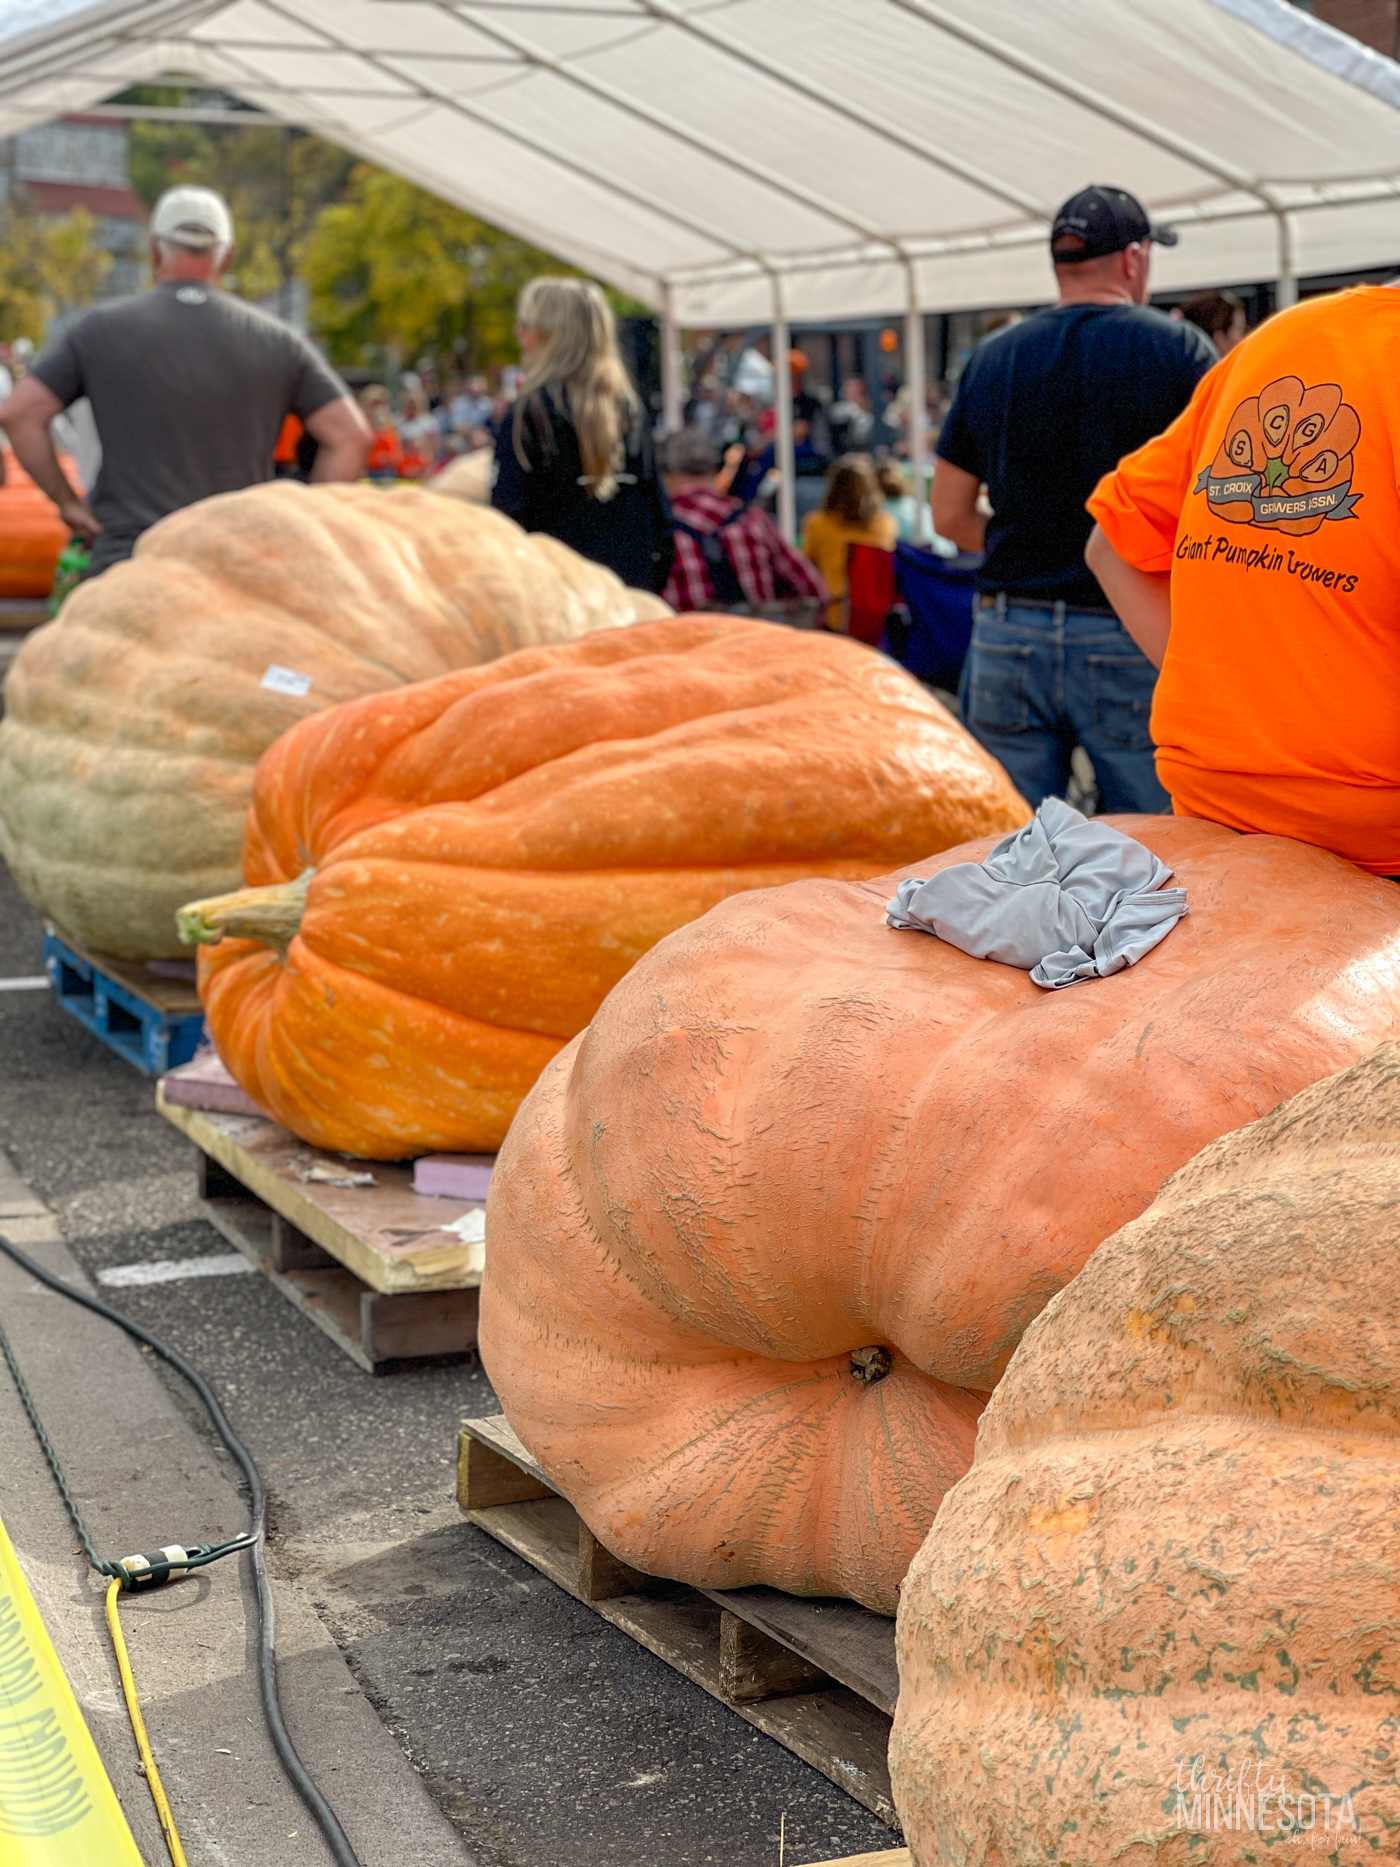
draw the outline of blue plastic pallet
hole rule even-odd
[[[43,961],[57,1002],[100,1040],[148,1076],[159,1077],[169,1069],[192,1059],[204,1036],[204,1018],[199,1011],[177,1014],[164,1010],[134,988],[106,971],[97,960],[76,950],[51,927],[44,932]]]

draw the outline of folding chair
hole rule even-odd
[[[905,616],[896,611],[889,619],[886,634],[886,651],[920,681],[956,693],[972,633],[975,595],[973,579],[981,557],[965,553],[954,559],[941,558],[922,547],[900,542],[893,553],[893,569]]]
[[[868,544],[850,544],[847,551],[847,591],[843,603],[848,633],[854,638],[873,647],[880,646],[885,632],[886,620],[897,599],[895,552]]]

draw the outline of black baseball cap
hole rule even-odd
[[[1177,245],[1178,235],[1171,227],[1152,225],[1138,199],[1122,189],[1092,185],[1073,196],[1059,210],[1050,233],[1052,257],[1057,264],[1076,263],[1113,254],[1134,244],[1149,240],[1167,246]]]

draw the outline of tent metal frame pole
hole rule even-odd
[[[775,428],[775,463],[780,476],[778,495],[778,523],[783,536],[791,543],[797,543],[791,370],[788,363],[790,333],[780,272],[770,267],[772,298],[771,348],[774,374]]]
[[[287,119],[263,111],[169,106],[122,105],[102,103],[90,107],[79,114],[86,116],[110,117],[115,121],[147,121],[161,123],[192,123],[209,125],[276,129],[301,126],[289,124]]]
[[[1283,310],[1299,302],[1296,251],[1296,231],[1290,214],[1283,210],[1276,210],[1276,219],[1278,238],[1278,272],[1275,290],[1275,310]]]
[[[679,326],[675,315],[672,289],[668,282],[663,281],[660,288],[661,308],[662,426],[667,435],[676,431],[682,426],[682,365]]]
[[[839,224],[860,237],[887,245],[893,244],[886,233],[796,179],[781,174],[693,128],[562,59],[540,51],[519,34],[483,16],[476,7],[456,7],[445,10],[514,53],[528,65],[551,74],[684,145],[793,202]],[[444,0],[433,0],[434,5],[444,10]]]
[[[107,50],[136,38],[131,28],[149,23],[160,26],[165,32],[215,12],[223,0],[149,0],[146,5],[134,9],[128,0],[107,0],[107,4],[75,19],[71,18],[39,26],[10,43],[5,54],[5,94],[16,87],[14,80],[35,75],[27,66],[43,68],[52,63],[50,44],[59,40],[57,75],[66,75],[72,70],[74,50],[96,47]]]
[[[659,203],[644,187],[633,187],[580,160],[576,154],[558,148],[465,101],[445,89],[395,71],[373,51],[357,51],[323,27],[325,36],[342,51],[349,51],[406,89],[406,97],[414,96],[455,112],[508,141],[513,142],[655,216],[727,250],[732,258],[751,260],[768,268],[761,256],[738,245],[723,232],[694,217]],[[304,24],[297,15],[274,0],[259,0],[265,10],[294,24]],[[230,59],[237,48],[219,48]],[[250,74],[250,84],[256,89],[256,77]]]
[[[872,112],[843,99],[817,83],[807,81],[787,67],[738,42],[693,13],[685,12],[671,0],[638,0],[643,11],[768,77],[771,81],[867,131],[884,144],[898,148],[989,195],[1035,220],[1050,224],[1054,213],[1044,202],[972,163],[919,137],[901,131]]]
[[[936,243],[909,240],[901,243],[901,255],[923,261],[936,261],[994,250],[1017,250],[1044,240],[1043,229],[1026,228],[1014,241],[998,241],[979,236],[963,236]],[[1364,193],[1291,202],[1286,209],[1274,205],[1266,211],[1275,224],[1281,212],[1291,218],[1341,206],[1368,206],[1400,198],[1400,176],[1370,179]],[[702,263],[674,268],[668,275],[677,288],[731,283],[752,275],[734,269],[745,260]],[[866,267],[872,262],[866,253],[843,251],[818,255],[802,252],[786,255],[781,268],[788,277],[798,277],[809,270]],[[1192,204],[1172,216],[1175,226],[1208,229],[1259,220],[1262,205],[1252,201],[1250,206],[1230,208],[1219,212],[1199,212]],[[987,308],[980,304],[957,303],[952,310]],[[928,310],[942,309],[932,304]]]
[[[1255,177],[1147,118],[1002,42],[993,35],[953,15],[932,0],[888,0],[895,7],[1089,111],[1207,173],[1228,186],[1247,193],[1275,214],[1280,210],[1277,198]]]
[[[926,501],[925,471],[927,462],[927,403],[924,317],[919,295],[917,269],[913,261],[906,258],[907,304],[905,323],[905,375],[909,398],[907,446],[912,488],[917,505],[922,509]]]

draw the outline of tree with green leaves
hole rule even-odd
[[[0,342],[11,343],[23,337],[39,345],[52,318],[62,311],[89,304],[110,268],[112,257],[93,242],[96,223],[90,212],[78,207],[60,218],[42,219],[20,199],[11,198],[0,212]]]
[[[245,126],[136,119],[129,128],[129,170],[133,188],[150,207],[167,188],[185,183],[213,188],[228,202],[235,224],[236,252],[229,288],[251,301],[268,298],[279,290],[297,268],[304,240],[323,206],[342,197],[356,159],[338,147],[289,126],[266,125],[251,118]],[[187,86],[135,86],[118,100],[125,103],[176,106],[192,101]]]
[[[391,173],[360,165],[352,174],[346,199],[322,208],[303,247],[301,269],[310,290],[310,320],[334,360],[352,366],[388,349],[410,361],[426,349],[451,354],[465,367],[478,368],[515,359],[514,304],[523,284],[540,272],[572,271],[547,254],[521,242]]]

